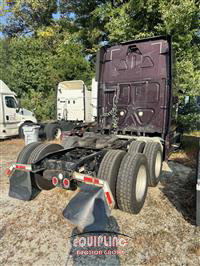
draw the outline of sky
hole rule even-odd
[[[1,16],[0,17],[0,24],[5,24],[6,22],[6,18],[8,17],[8,13],[7,15]],[[2,32],[0,30],[0,38],[2,36]]]
[[[8,13],[5,17],[5,14],[4,16],[0,16],[0,21],[1,23],[5,23],[6,19],[7,16],[8,18]]]

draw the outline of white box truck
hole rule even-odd
[[[0,81],[0,139],[3,139],[14,136],[21,135],[23,134],[22,127],[22,125],[34,123],[38,123],[34,115],[34,113],[24,108],[21,108],[18,103],[15,92],[11,91],[7,85],[1,80]]]
[[[92,82],[92,90],[89,90],[85,84],[82,80],[74,80],[70,81],[63,81],[58,84],[57,93],[57,121],[45,125],[45,133],[48,140],[59,139],[62,131],[69,131],[74,129],[74,127],[81,127],[82,123],[86,124],[95,121],[96,111],[95,109],[97,105],[97,86],[94,80]]]
[[[59,83],[57,93],[57,120],[76,121],[81,121],[90,122],[92,121],[91,98],[91,91],[88,90],[86,86],[82,80],[74,80],[70,81],[64,81]]]

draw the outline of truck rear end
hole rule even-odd
[[[73,141],[65,148],[57,144],[51,144],[33,143],[23,149],[20,154],[15,165],[11,169],[9,196],[24,200],[31,200],[42,190],[52,189],[56,187],[73,190],[80,187],[79,192],[66,207],[63,213],[65,217],[73,223],[85,227],[94,222],[94,216],[99,220],[105,221],[114,207],[133,214],[139,213],[144,204],[149,186],[154,187],[158,184],[162,169],[162,161],[167,158],[169,147],[172,98],[171,49],[171,39],[167,37],[158,37],[142,40],[132,41],[109,47],[102,47],[97,56],[97,65],[96,78],[98,82],[98,106],[97,114],[98,126],[95,132],[86,132],[84,136]]]
[[[98,121],[102,130],[106,133],[114,130],[117,134],[130,135],[153,137],[157,136],[163,139],[164,143],[164,157],[167,158],[169,147],[170,125],[170,116],[172,104],[172,50],[170,37],[158,37],[147,39],[127,42],[111,47],[103,47],[99,52],[97,58],[96,78],[98,82]]]

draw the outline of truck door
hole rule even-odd
[[[11,95],[3,95],[3,101],[4,117],[4,121],[6,128],[7,133],[13,135],[17,135],[18,133],[18,124],[20,121],[19,122],[17,118],[16,111],[18,106],[15,97]]]

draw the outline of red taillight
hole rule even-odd
[[[66,178],[63,179],[63,184],[64,188],[69,188],[70,184],[70,181]]]
[[[58,178],[56,177],[52,177],[52,183],[55,187],[58,183]]]
[[[88,182],[92,183],[93,181],[92,177],[84,177],[84,182]]]

